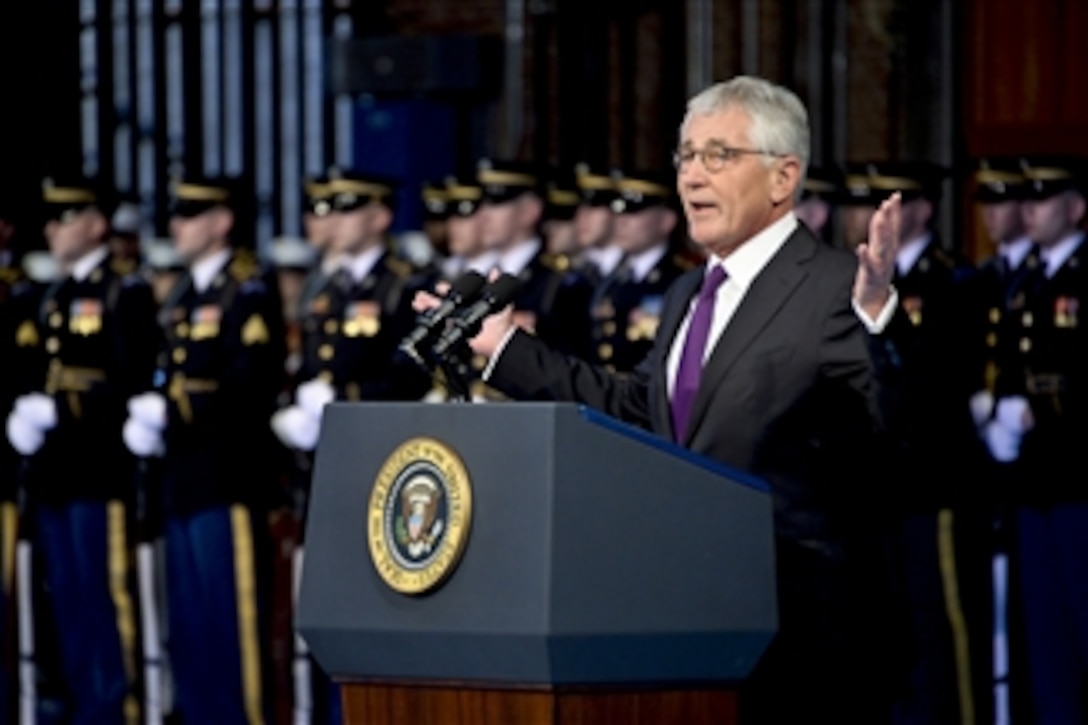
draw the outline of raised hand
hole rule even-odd
[[[854,288],[854,299],[872,320],[878,316],[889,298],[899,243],[901,212],[901,195],[897,192],[882,203],[870,219],[868,240],[857,247],[858,266]]]

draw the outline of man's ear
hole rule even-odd
[[[1068,207],[1069,219],[1072,226],[1078,229],[1082,228],[1088,206],[1086,202],[1085,196],[1079,193],[1072,193]]]
[[[388,207],[383,204],[377,204],[374,213],[374,225],[376,234],[385,234],[392,225],[393,217],[392,211]]]
[[[533,194],[524,194],[518,200],[518,215],[519,227],[523,230],[534,229],[540,221],[543,211],[543,203],[540,197]]]
[[[673,232],[677,224],[678,218],[676,211],[670,207],[665,207],[660,212],[658,218],[658,233],[661,238],[668,238]]]
[[[771,171],[772,175],[771,182],[771,202],[775,207],[793,198],[800,181],[801,169],[799,160],[793,156],[786,156],[775,160]]]
[[[229,238],[234,224],[234,213],[229,209],[223,206],[219,206],[214,208],[212,220],[213,228],[216,237],[224,239]]]

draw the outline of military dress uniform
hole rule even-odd
[[[165,344],[158,361],[158,386],[167,400],[161,487],[165,525],[167,610],[169,626],[168,648],[176,687],[176,709],[186,722],[265,722],[266,716],[264,622],[268,573],[265,569],[266,510],[273,493],[275,476],[269,451],[274,444],[268,424],[284,374],[284,343],[280,301],[250,257],[225,248],[219,255],[220,265],[205,290],[197,287],[195,264],[180,280],[159,313]],[[218,205],[230,205],[236,190],[226,179],[187,180],[175,186],[174,216],[194,217]]]
[[[151,388],[157,342],[154,299],[147,283],[114,264],[105,245],[98,245],[73,264],[71,273],[47,286],[33,314],[16,325],[16,344],[32,362],[21,366],[33,379],[25,379],[22,392],[49,402],[53,420],[40,426],[45,436],[40,448],[29,456],[28,485],[34,502],[35,550],[40,553],[73,722],[135,722],[140,712],[136,692],[139,662],[135,597],[130,587],[129,515],[134,489],[135,462],[123,447],[120,434],[128,397]],[[100,192],[91,181],[72,179],[46,182],[42,199],[53,223],[61,224],[99,205]],[[14,414],[32,422],[35,414],[16,403]]]
[[[1019,484],[1013,494],[1016,511],[1016,539],[1031,706],[1036,723],[1078,723],[1088,721],[1088,704],[1084,699],[1084,685],[1088,672],[1088,589],[1088,488],[1084,485],[1082,449],[1088,437],[1088,397],[1085,393],[1088,367],[1088,334],[1081,322],[1081,303],[1088,299],[1088,247],[1083,230],[1076,230],[1040,252],[1040,263],[1030,272],[1011,300],[1006,331],[1009,340],[996,383],[997,419],[1002,419],[1002,406],[1018,398],[1025,401],[1034,423],[1023,434],[1015,464]],[[1032,160],[1024,164],[1032,199],[1044,200],[1065,191],[1085,195],[1086,177],[1074,159]]]
[[[968,409],[977,370],[973,362],[972,267],[943,249],[934,233],[928,231],[912,239],[901,240],[893,283],[900,307],[882,337],[891,364],[886,376],[894,382],[886,396],[890,464],[885,492],[862,520],[860,536],[879,542],[865,565],[872,571],[886,570],[884,601],[890,621],[879,628],[890,636],[889,680],[896,720],[903,723],[966,722],[989,711],[991,696],[990,528],[988,512],[978,507],[973,487],[982,453]],[[898,191],[905,205],[926,200],[936,209],[944,170],[928,164],[874,162],[858,166],[845,180],[851,205],[877,205]]]
[[[519,241],[513,249],[501,251],[498,264],[502,271],[515,277],[522,283],[512,302],[515,322],[558,349],[575,356],[586,357],[589,346],[589,323],[587,314],[593,289],[586,278],[570,268],[568,259],[546,253],[539,239],[527,239]],[[484,159],[478,165],[477,181],[483,187],[485,204],[505,204],[524,194],[538,194],[541,185],[539,176],[531,165],[513,162],[503,162]]]
[[[662,239],[659,244],[640,252],[627,254],[620,264],[595,287],[590,312],[592,322],[590,360],[613,371],[629,373],[644,359],[653,346],[665,293],[674,281],[694,266],[690,260],[672,251],[668,239]],[[614,180],[616,192],[610,207],[616,215],[634,214],[656,207],[670,207],[673,196],[672,191],[657,174],[631,173],[618,175]]]

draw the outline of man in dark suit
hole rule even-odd
[[[780,625],[777,638],[741,694],[742,723],[879,722],[884,714],[870,701],[879,667],[860,650],[868,632],[856,632],[866,606],[853,595],[850,552],[859,493],[879,487],[880,474],[866,460],[874,445],[878,424],[877,391],[869,335],[879,333],[899,305],[890,284],[897,234],[898,196],[883,205],[873,217],[871,242],[859,246],[857,260],[817,240],[793,215],[809,156],[808,114],[794,93],[759,79],[743,77],[707,89],[690,101],[675,159],[678,189],[692,240],[709,253],[706,265],[682,276],[666,295],[655,345],[633,375],[621,377],[558,353],[516,326],[508,310],[489,318],[472,344],[478,353],[490,356],[488,381],[514,398],[577,400],[674,440],[696,452],[766,478],[774,496]],[[434,303],[421,297],[418,307]]]

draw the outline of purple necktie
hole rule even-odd
[[[713,318],[717,290],[727,277],[725,269],[719,264],[714,264],[705,276],[687,332],[672,394],[671,409],[674,434],[677,442],[684,441],[693,402],[698,389],[707,342]]]

